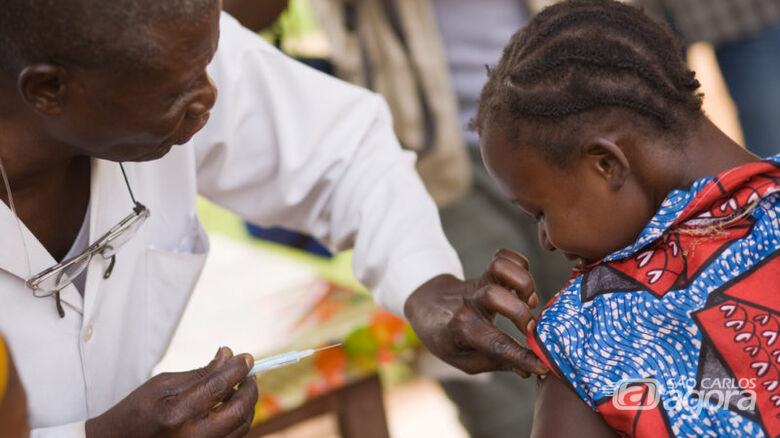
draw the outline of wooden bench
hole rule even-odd
[[[389,438],[389,434],[385,414],[381,382],[377,374],[364,379],[353,382],[326,394],[308,401],[298,408],[282,413],[254,426],[247,437],[254,438],[276,433],[303,422],[327,414],[334,414],[338,419],[339,430],[342,438]]]

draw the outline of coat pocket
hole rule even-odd
[[[191,243],[185,251],[176,250],[172,251],[150,247],[146,248],[146,312],[147,342],[151,366],[156,365],[165,353],[205,264],[209,245],[205,232],[198,221],[190,233],[195,233],[184,237]]]

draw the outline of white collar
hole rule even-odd
[[[2,252],[0,250],[0,269],[8,272],[24,281],[32,275],[58,263],[26,226],[16,216],[5,204],[0,202],[0,228],[3,234]],[[61,300],[80,313],[82,312],[82,299],[76,288],[72,285],[67,287],[60,292]],[[32,290],[25,287],[27,293],[33,294]],[[44,300],[53,300],[53,298],[40,298]]]
[[[128,196],[118,163],[92,158],[91,169],[89,223],[89,236],[100,236],[130,213],[132,205],[128,200]],[[53,257],[32,233],[14,214],[4,203],[0,202],[0,229],[3,235],[0,246],[0,268],[23,280],[57,263]],[[70,285],[60,292],[61,300],[83,315],[83,298],[74,286]],[[25,246],[29,259],[29,267],[25,253]],[[131,165],[125,168],[135,167]]]

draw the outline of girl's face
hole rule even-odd
[[[655,210],[650,200],[632,173],[627,160],[618,146],[607,142],[576,145],[570,149],[580,156],[564,167],[553,164],[544,157],[540,149],[532,145],[518,145],[511,142],[499,126],[493,125],[484,130],[481,142],[483,160],[490,174],[512,201],[519,207],[537,220],[540,245],[549,250],[559,249],[568,258],[587,264],[595,262],[633,242],[653,215]]]

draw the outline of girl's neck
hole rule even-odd
[[[684,159],[681,171],[683,186],[687,185],[697,179],[719,174],[729,169],[760,160],[761,159],[735,142],[713,124],[708,118],[702,117],[697,127],[690,137],[688,144],[684,148],[683,152]]]

